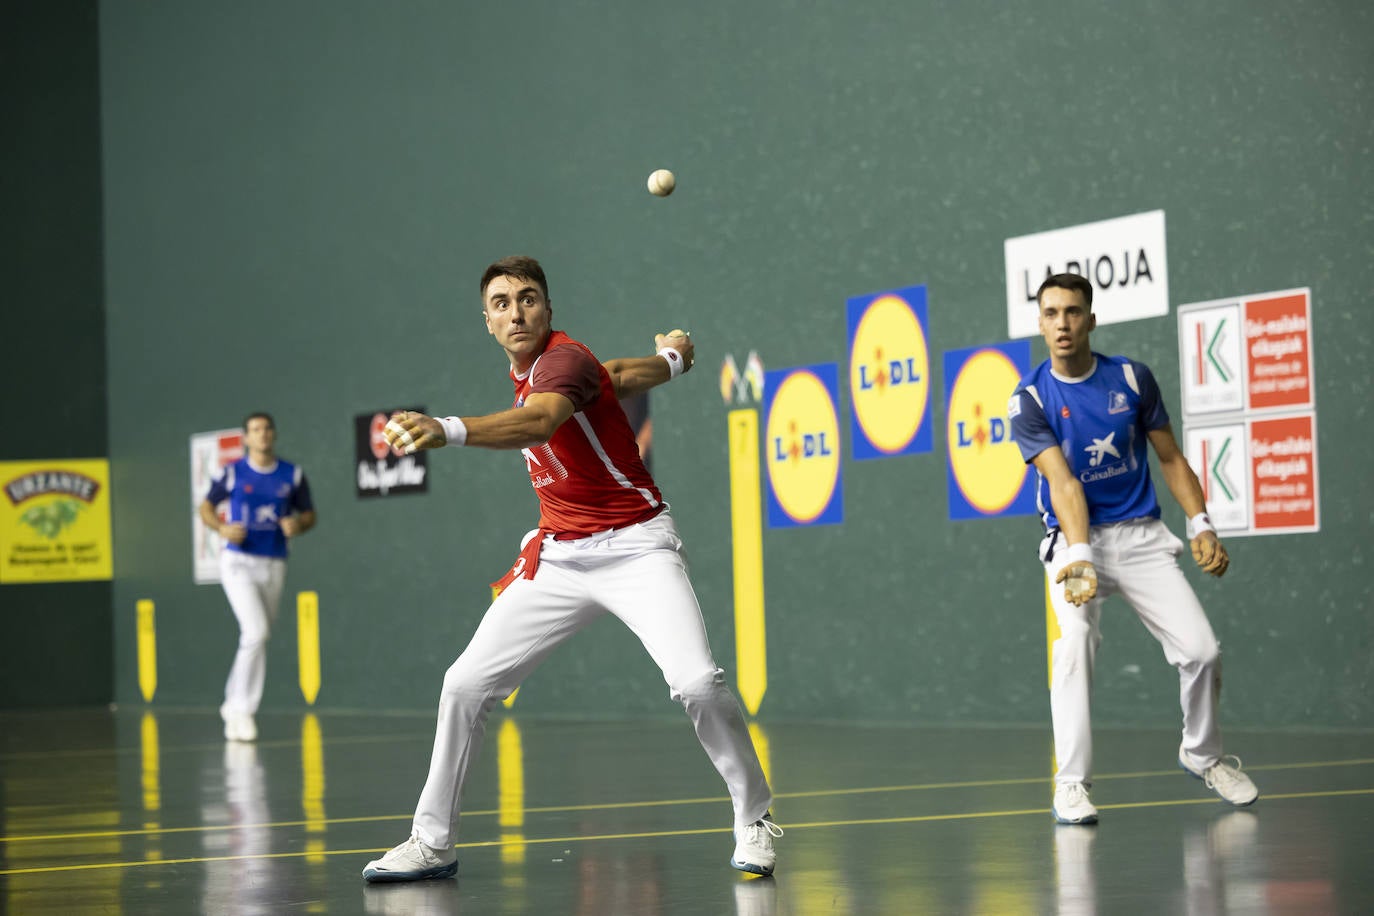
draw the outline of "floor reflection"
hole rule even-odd
[[[203,834],[204,866],[204,900],[217,902],[215,911],[242,916],[267,916],[280,911],[275,861],[264,856],[271,851],[270,817],[264,773],[256,743],[229,741],[223,744],[221,784],[218,788],[208,779],[203,783],[206,791],[202,808],[203,822],[211,825],[222,824],[230,829],[208,831]]]
[[[778,886],[775,878],[770,877],[743,878],[734,886],[735,916],[776,916],[778,901]]]
[[[1056,825],[1054,829],[1054,845],[1057,912],[1060,916],[1097,916],[1097,887],[1093,849],[1098,833],[1098,826]]]
[[[364,912],[370,916],[445,916],[462,912],[459,881],[448,879],[408,883],[386,884],[362,884]],[[493,908],[489,905],[475,906],[469,911],[479,913],[492,912]]]
[[[1194,825],[1183,837],[1183,859],[1184,895],[1182,911],[1189,916],[1216,916],[1236,912],[1265,913],[1265,884],[1243,873],[1243,866],[1251,861],[1255,853],[1259,822],[1257,812],[1247,809],[1229,810],[1202,825]]]

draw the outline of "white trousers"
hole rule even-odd
[[[1064,598],[1064,586],[1053,581],[1064,564],[1062,535],[1053,558],[1044,564],[1050,585],[1049,591],[1061,634],[1052,647],[1051,701],[1058,782],[1092,782],[1091,690],[1096,652],[1101,642],[1100,619],[1103,598],[1120,593],[1163,648],[1166,660],[1178,669],[1183,720],[1182,749],[1196,769],[1204,769],[1220,759],[1222,748],[1217,712],[1221,681],[1220,647],[1205,613],[1176,560],[1186,546],[1158,519],[1147,518],[1091,527],[1089,535],[1099,582],[1097,598],[1077,608]]]
[[[711,654],[698,602],[689,580],[675,525],[666,511],[648,522],[575,540],[557,541],[546,537],[535,578],[515,580],[490,606],[465,650],[445,674],[430,769],[414,818],[414,832],[426,845],[445,849],[456,840],[463,783],[481,748],[489,711],[512,692],[556,647],[608,612],[631,628],[662,672],[672,699],[684,705],[704,750],[728,786],[737,825],[754,823],[767,811],[773,800],[737,700]]]
[[[264,557],[222,549],[220,560],[221,579],[223,588],[240,628],[238,647],[226,684],[223,712],[255,714],[260,705],[265,679],[267,642],[277,616],[286,573],[285,559]]]

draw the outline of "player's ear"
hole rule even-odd
[[[1097,321],[1097,317],[1095,312],[1089,312],[1090,320],[1089,319],[1088,330],[1091,332],[1096,329]]]

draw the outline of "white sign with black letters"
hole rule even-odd
[[[1036,292],[1045,278],[1056,273],[1076,273],[1090,280],[1094,287],[1093,311],[1101,325],[1169,314],[1169,302],[1164,210],[1158,210],[1008,239],[1004,243],[1009,337],[1015,339],[1039,334]]]

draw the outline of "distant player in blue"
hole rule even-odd
[[[317,521],[303,469],[276,457],[274,449],[276,433],[272,416],[256,412],[243,421],[245,456],[220,470],[198,510],[202,521],[225,541],[220,556],[222,585],[241,629],[238,650],[226,683],[222,712],[226,740],[253,741],[258,736],[254,718],[262,698],[266,664],[266,646],[278,609],[285,577],[288,539],[310,530]],[[216,507],[227,502],[226,519],[220,519]]]
[[[1249,805],[1259,794],[1235,757],[1224,759],[1217,715],[1220,681],[1220,650],[1209,621],[1176,560],[1184,545],[1165,527],[1149,472],[1147,443],[1155,448],[1166,484],[1186,514],[1193,557],[1203,571],[1220,577],[1230,561],[1208,518],[1201,486],[1174,438],[1158,386],[1148,367],[1124,357],[1108,357],[1092,352],[1088,336],[1095,327],[1091,283],[1074,273],[1048,277],[1038,291],[1040,329],[1051,356],[1020,382],[1008,405],[1013,434],[1024,457],[1038,472],[1037,498],[1047,532],[1039,552],[1050,581],[1065,587],[1049,589],[1061,635],[1053,645],[1051,700],[1057,768],[1053,812],[1060,824],[1093,824],[1098,812],[1089,799],[1092,762],[1090,696],[1103,598],[1117,592],[1130,604],[1179,672],[1183,725],[1178,764],[1234,805]]]

